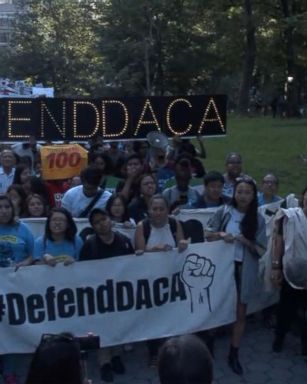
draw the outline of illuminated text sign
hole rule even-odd
[[[35,135],[38,140],[64,140],[77,141],[88,140],[97,135],[101,135],[105,140],[116,140],[145,138],[148,132],[155,130],[170,136],[178,135],[188,137],[199,135],[206,136],[224,135],[226,131],[226,96],[220,95],[212,96],[158,97],[140,97],[85,99],[69,99],[51,98],[29,99],[0,99],[0,139],[7,141],[24,141],[31,135]]]

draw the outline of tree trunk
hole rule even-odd
[[[281,4],[284,17],[287,24],[288,24],[284,31],[285,43],[286,64],[285,85],[286,111],[288,117],[297,116],[298,112],[298,94],[297,83],[298,83],[296,67],[296,62],[294,46],[294,28],[290,23],[289,25],[287,19],[293,16],[292,1],[286,0],[281,0]]]
[[[246,39],[244,60],[243,67],[243,74],[240,88],[239,99],[239,112],[242,114],[247,114],[249,105],[249,92],[252,85],[252,80],[254,67],[255,63],[256,51],[255,28],[253,21],[252,4],[252,0],[244,0],[245,15],[245,19]]]

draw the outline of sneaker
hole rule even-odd
[[[114,372],[118,374],[124,374],[126,370],[124,365],[120,357],[121,356],[114,356],[111,360],[111,365]]]
[[[100,368],[100,374],[101,380],[108,383],[112,383],[114,378],[113,376],[113,372],[111,364],[108,363],[103,365]],[[9,382],[8,384],[10,384]]]
[[[4,378],[4,384],[17,384],[17,379],[15,375],[13,374],[9,374],[11,375],[6,375]]]

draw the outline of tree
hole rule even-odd
[[[95,2],[87,0],[68,0],[64,1],[58,0],[28,0],[19,2],[19,12],[16,22],[15,31],[10,49],[9,65],[13,74],[17,77],[26,77],[31,79],[35,82],[40,82],[54,87],[58,96],[65,96],[88,95],[92,93],[101,74],[101,67],[102,61],[95,50],[96,36],[93,30],[95,22]]]
[[[241,83],[239,99],[239,111],[244,114],[247,113],[249,104],[249,93],[252,85],[253,77],[253,73],[255,64],[256,54],[256,48],[255,27],[253,17],[252,0],[244,0],[245,24],[245,48],[243,70],[242,82]]]
[[[203,80],[202,74],[208,60],[209,54],[207,50],[209,38],[200,27],[203,17],[203,6],[198,6],[196,1],[176,0],[127,0],[123,1],[114,0],[101,2],[100,12],[102,16],[99,32],[101,39],[100,47],[105,65],[105,80],[111,92],[122,94],[152,94],[161,95],[171,93],[186,93],[191,91],[198,82]]]

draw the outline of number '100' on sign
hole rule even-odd
[[[80,174],[82,169],[87,166],[87,151],[78,144],[72,144],[68,145],[61,145],[45,146],[41,148],[42,169],[43,179],[48,180],[65,179],[73,177]]]

